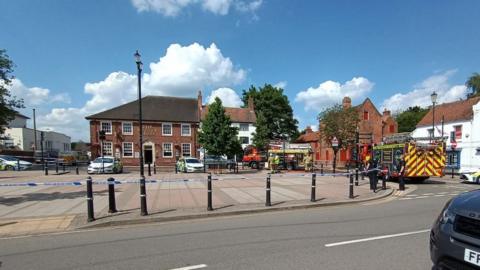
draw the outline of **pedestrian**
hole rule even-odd
[[[274,161],[275,167],[274,165],[275,169],[275,172],[279,172],[279,169],[280,159],[279,155],[275,155],[274,157]]]
[[[378,179],[377,176],[378,172],[377,168],[377,164],[376,159],[372,157],[368,161],[367,173],[368,173],[370,185],[370,189],[376,192]]]
[[[274,157],[273,158],[274,154],[272,153],[270,153],[268,159],[268,166],[272,174],[273,172],[274,174],[274,161],[273,163]]]
[[[405,163],[403,153],[400,157],[400,158],[397,163],[397,171],[399,175],[400,179],[400,184],[402,187],[403,189],[404,185],[404,181],[405,167]]]

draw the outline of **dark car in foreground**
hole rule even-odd
[[[480,269],[480,190],[475,190],[458,195],[450,200],[445,206],[440,215],[435,222],[430,234],[430,249],[431,259],[434,264],[434,269]]]

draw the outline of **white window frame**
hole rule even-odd
[[[248,132],[250,128],[249,127],[250,125],[246,123],[240,123],[239,126],[239,131]],[[242,130],[242,126],[245,127],[246,125],[246,130]]]
[[[100,130],[103,130],[103,124],[106,123],[104,124],[109,124],[110,126],[110,132],[105,131],[105,134],[111,135],[113,132],[113,128],[112,121],[101,121],[100,124]]]
[[[133,122],[122,122],[122,134],[127,135],[133,135]],[[125,132],[124,129],[124,125],[126,124],[130,124],[131,126],[131,132]]]
[[[191,143],[182,143],[181,146],[181,152],[182,156],[186,157],[190,157],[192,154],[191,147]],[[184,145],[188,145],[189,149],[189,155],[184,155]]]
[[[162,136],[173,136],[173,124],[171,123],[162,123]],[[165,125],[169,125],[170,127],[171,132],[170,134],[166,134],[164,131],[164,127]]]
[[[183,136],[190,137],[191,135],[191,124],[186,123],[188,124],[186,124],[182,123],[181,126],[181,136]],[[183,132],[183,128],[184,126],[188,126],[188,134],[184,134]]]
[[[173,143],[163,143],[162,146],[162,157],[165,158],[173,158],[174,156],[174,154]],[[170,148],[171,156],[166,156],[165,153],[165,145],[170,145]]]
[[[133,158],[134,156],[134,147],[133,142],[123,142],[122,145],[122,157],[127,158]],[[127,144],[131,145],[131,156],[125,155],[125,145]]]
[[[113,142],[109,141],[104,141],[102,146],[101,147],[101,153],[99,153],[103,156],[113,156]],[[110,151],[111,151],[109,155],[109,153],[105,153],[105,145],[110,145]]]

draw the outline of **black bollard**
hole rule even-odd
[[[266,201],[265,206],[271,206],[271,178],[270,174],[267,175],[266,184]]]
[[[21,170],[20,163],[20,159],[17,159],[17,170],[20,171]]]
[[[451,176],[452,180],[454,177],[454,168],[452,165]]]
[[[362,164],[361,169],[362,169],[361,178],[362,181],[366,179],[364,179],[365,176],[364,167]]]
[[[151,176],[151,163],[148,163],[148,176]]]
[[[59,171],[58,161],[56,161],[55,166],[55,171],[57,175]]]
[[[359,184],[359,173],[358,166],[355,170],[355,186],[358,186]]]
[[[117,212],[116,208],[115,193],[115,182],[114,178],[108,178],[107,183],[108,181],[108,190],[109,204],[109,208],[108,213],[113,213]]]
[[[79,175],[79,169],[77,164],[76,169],[76,175]]]
[[[347,178],[351,177],[350,176],[350,164],[347,164],[347,171],[348,175],[347,173]]]
[[[213,211],[212,200],[212,180],[211,173],[209,173],[207,180],[208,197],[207,204],[208,202],[207,210],[209,211]]]
[[[400,176],[399,185],[399,190],[403,191],[404,189],[405,191],[405,185],[404,176],[402,175]]]
[[[90,222],[91,222],[95,220],[94,215],[93,195],[92,181],[92,177],[88,177],[86,182],[87,188],[87,221]]]
[[[309,201],[314,202],[316,201],[316,174],[314,173],[312,174],[312,178],[311,195],[311,200]]]
[[[154,162],[153,169],[155,175],[156,173],[156,165]]]
[[[179,173],[178,172],[177,164],[175,164],[175,174]]]
[[[353,174],[350,174],[349,192],[349,198],[352,199],[354,198],[354,189]]]
[[[141,216],[145,216],[148,215],[147,208],[146,194],[145,177],[143,176],[141,176],[140,183],[140,198],[141,212]]]
[[[322,162],[321,164],[321,175],[325,174],[324,173],[324,167],[323,169],[324,166]]]
[[[48,165],[49,164],[45,163],[44,172],[45,170],[45,175],[46,175],[50,174],[48,172]]]
[[[386,176],[383,176],[382,179],[382,190],[386,190]]]

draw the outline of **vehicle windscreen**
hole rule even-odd
[[[196,164],[200,163],[199,160],[195,159],[185,159],[185,162],[191,164]]]
[[[0,156],[0,158],[1,158],[7,161],[17,161],[17,158],[12,157],[8,156]]]
[[[113,163],[113,159],[109,158],[103,158],[103,163]],[[98,158],[94,160],[93,163],[102,163],[102,158]]]

